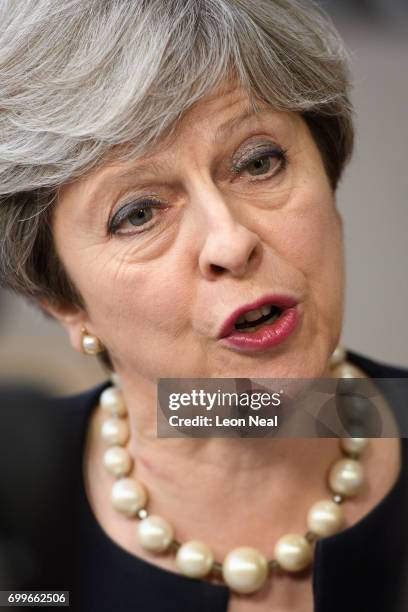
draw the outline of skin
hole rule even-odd
[[[117,372],[125,379],[136,376],[150,384],[159,377],[172,376],[322,376],[340,335],[343,305],[343,264],[341,219],[318,151],[303,120],[296,114],[275,112],[267,109],[237,124],[229,134],[222,133],[215,143],[217,128],[247,111],[247,100],[238,89],[221,96],[213,96],[194,107],[179,125],[177,138],[164,143],[149,159],[129,164],[111,164],[63,188],[54,216],[54,233],[56,248],[68,273],[85,300],[86,312],[68,309],[62,322],[67,326],[74,347],[80,351],[81,325],[100,338],[109,351]],[[301,329],[284,346],[253,356],[226,348],[216,339],[223,320],[237,307],[270,292],[287,293],[298,299],[302,313]],[[109,215],[128,202],[152,195],[163,201],[168,208],[155,212],[154,226],[140,234],[128,221],[120,230],[134,235],[108,236],[106,226]],[[273,176],[230,172],[231,161],[265,143],[287,150],[287,168]],[[119,179],[122,170],[133,170],[133,178]],[[279,159],[269,158],[272,168],[279,169]],[[169,360],[176,346],[178,361]],[[143,163],[147,166],[144,171],[137,170]]]
[[[329,375],[328,360],[339,340],[342,326],[344,281],[342,221],[317,148],[303,120],[297,114],[274,111],[260,104],[261,112],[239,119],[249,109],[246,97],[239,87],[207,96],[183,116],[173,139],[168,138],[138,161],[107,164],[63,188],[54,214],[53,229],[57,252],[86,304],[85,311],[70,306],[48,309],[67,329],[74,349],[81,351],[81,325],[97,336],[107,348],[123,386],[132,435],[129,448],[136,461],[138,478],[147,485],[151,498],[150,512],[160,514],[172,520],[180,540],[200,539],[210,544],[218,561],[236,545],[249,544],[257,547],[271,559],[275,540],[286,532],[305,533],[305,516],[312,502],[329,497],[324,477],[328,468],[339,456],[337,439],[157,439],[156,434],[156,382],[159,377],[319,377]],[[286,293],[298,299],[301,316],[297,329],[281,346],[248,355],[225,345],[216,338],[221,325],[233,310],[268,293]],[[96,517],[110,537],[127,550],[173,572],[175,561],[147,555],[136,543],[132,525],[112,510],[108,497],[112,480],[102,467],[103,448],[99,440],[100,415],[96,410],[89,425],[84,466],[89,498]],[[232,594],[230,610],[261,610],[273,601],[277,610],[311,610],[310,574],[301,577],[283,576],[249,600]],[[107,219],[124,204],[151,195],[165,204],[143,228],[126,221],[120,226],[121,235],[107,235]],[[349,522],[357,520],[392,483],[398,469],[396,446],[382,477],[383,490],[364,494],[347,508]],[[231,164],[261,145],[285,150],[288,159],[285,166],[273,155],[261,163],[264,172],[254,175],[253,165],[232,173]],[[118,178],[122,172],[131,171],[132,177]],[[235,124],[227,131],[225,124],[233,119]]]

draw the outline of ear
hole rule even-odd
[[[75,350],[82,353],[82,328],[85,327],[91,333],[93,332],[89,327],[89,323],[85,311],[78,307],[70,305],[59,305],[57,306],[44,299],[39,300],[39,305],[44,312],[56,320],[67,330],[71,344]]]

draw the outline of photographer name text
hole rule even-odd
[[[168,420],[169,424],[174,427],[256,427],[278,427],[278,419],[276,414],[270,418],[265,418],[254,415],[249,415],[246,417],[235,417],[237,418],[222,417],[218,415],[211,417],[202,415],[198,415],[192,418],[182,417],[173,414]]]

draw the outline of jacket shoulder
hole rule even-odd
[[[401,367],[377,361],[352,351],[347,351],[347,357],[350,362],[358,367],[366,373],[370,378],[374,379],[374,384],[377,386],[387,399],[396,419],[399,430],[399,436],[403,438],[408,437],[408,412],[406,409],[406,403],[408,395],[408,370]]]
[[[0,406],[9,408],[3,412],[0,434],[0,454],[6,469],[0,472],[0,565],[6,568],[6,576],[0,576],[0,589],[12,584],[18,587],[39,584],[43,579],[49,586],[55,582],[62,585],[69,568],[68,560],[75,538],[75,515],[80,487],[81,452],[87,419],[101,391],[110,383],[106,382],[82,393],[69,396],[51,397],[35,388],[12,385],[0,387]],[[67,567],[53,561],[60,558],[61,548],[67,560]],[[13,558],[18,559],[23,555],[30,559],[29,568]]]
[[[370,376],[374,378],[408,378],[408,368],[403,368],[403,367],[390,364],[370,358],[357,352],[347,349],[347,357],[350,362],[357,366]]]

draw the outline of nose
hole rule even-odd
[[[223,274],[229,274],[235,277],[241,277],[248,273],[249,266],[255,261],[260,250],[260,240],[259,236],[234,217],[223,198],[219,196],[215,198],[211,196],[211,201],[207,200],[205,204],[206,222],[202,229],[204,238],[199,256],[199,267],[202,275],[209,280],[213,280]]]

